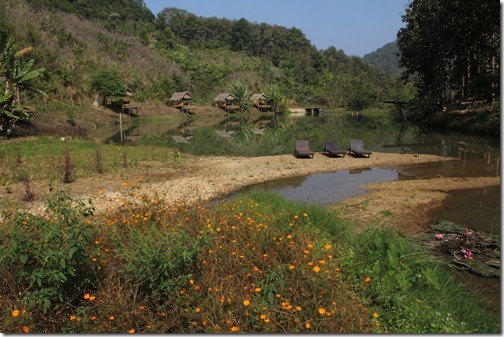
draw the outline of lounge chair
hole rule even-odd
[[[295,147],[295,156],[298,157],[308,157],[313,158],[315,152],[311,150],[309,146],[309,141],[307,140],[296,140]]]
[[[338,156],[344,157],[347,152],[346,150],[343,150],[339,148],[336,141],[334,140],[327,140],[323,148],[323,152],[329,154],[327,155],[331,156],[340,157]]]
[[[363,145],[363,141],[360,139],[350,139],[350,146],[348,149],[349,153],[355,156],[365,157],[369,158],[372,153],[372,152],[365,149],[364,149]]]

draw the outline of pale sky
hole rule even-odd
[[[362,56],[396,40],[397,31],[404,26],[401,18],[411,0],[144,0],[145,4],[155,15],[163,9],[169,7],[174,7],[185,10],[198,16],[237,19],[243,18],[254,23],[265,23],[282,26],[289,28],[295,27],[301,30],[310,41],[319,49],[325,49],[331,46],[342,50],[348,55]]]

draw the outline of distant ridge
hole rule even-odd
[[[396,42],[391,42],[386,44],[382,47],[370,53],[364,55],[363,58],[364,61],[369,64],[374,65],[383,70],[387,73],[391,75],[398,75],[402,71],[399,65],[399,49]]]

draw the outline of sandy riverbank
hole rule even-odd
[[[456,159],[422,154],[418,155],[375,152],[370,158],[356,158],[347,155],[343,158],[330,158],[318,152],[313,159],[299,159],[290,154],[286,155],[255,157],[192,157],[176,169],[166,167],[160,162],[145,162],[127,177],[110,175],[97,176],[89,178],[78,178],[75,182],[64,186],[71,196],[85,200],[91,199],[98,213],[118,207],[127,197],[126,191],[135,183],[136,194],[147,194],[171,202],[179,202],[190,203],[209,200],[253,184],[290,177],[326,172],[373,167],[401,166]],[[439,178],[399,181],[368,185],[370,192],[363,196],[342,201],[334,207],[341,210],[343,216],[353,219],[358,223],[365,221],[395,226],[409,233],[421,232],[427,225],[425,215],[428,210],[440,204],[450,190],[496,185],[500,184],[500,177],[462,178]],[[22,205],[33,212],[39,213],[44,209],[41,196],[37,201]],[[36,190],[44,190],[44,186],[40,183]],[[17,186],[18,194],[23,186]],[[389,213],[384,217],[385,209]],[[126,182],[128,187],[122,186]]]

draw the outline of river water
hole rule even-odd
[[[350,138],[362,138],[366,149],[379,152],[433,154],[455,158],[459,160],[389,168],[374,167],[361,170],[348,170],[331,173],[324,173],[269,182],[253,186],[249,189],[275,192],[290,200],[325,205],[367,192],[360,186],[366,183],[390,181],[402,179],[426,179],[438,176],[449,177],[500,177],[500,139],[465,135],[451,132],[423,131],[416,128],[393,125],[380,119],[353,118],[348,115],[331,115],[325,116],[300,116],[277,121],[265,116],[253,117],[222,116],[190,117],[183,121],[159,120],[155,122],[142,123],[137,121],[135,125],[124,127],[119,131],[117,125],[107,129],[100,128],[90,135],[108,142],[126,142],[155,145],[163,144],[191,154],[240,155],[264,155],[290,152],[295,139],[308,138],[313,149],[321,149],[324,139],[335,139],[341,144],[347,144]],[[501,229],[501,185],[451,192],[446,200],[430,213],[432,221],[444,219],[475,229],[500,235]],[[488,301],[488,308],[500,314],[500,278],[483,278],[467,273],[454,272],[454,276],[470,287],[472,291]],[[216,135],[216,130],[228,132],[230,137],[223,138]],[[189,143],[176,143],[174,136],[183,136]],[[270,137],[273,127],[277,129],[275,136]],[[261,130],[264,134],[255,134],[255,130]],[[278,128],[288,130],[282,134]]]

